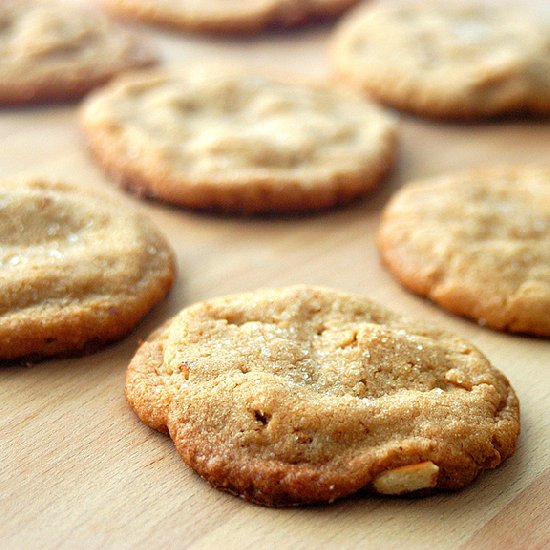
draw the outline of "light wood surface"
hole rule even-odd
[[[550,430],[548,422],[550,342],[494,332],[445,313],[429,302],[405,292],[380,266],[374,242],[380,211],[393,191],[407,180],[471,166],[549,162],[550,128],[548,121],[512,120],[481,124],[443,124],[402,116],[400,161],[386,184],[374,195],[347,208],[306,217],[247,219],[200,214],[142,201],[115,189],[86,155],[74,105],[0,110],[0,178],[36,175],[65,179],[83,186],[112,190],[150,215],[165,232],[178,255],[179,275],[173,291],[128,338],[89,357],[0,369],[0,548],[9,548],[409,548],[541,549],[550,545],[550,471],[547,467]],[[136,348],[138,340],[183,307],[198,300],[227,293],[297,283],[320,284],[367,295],[403,313],[427,318],[473,341],[507,375],[519,395],[522,408],[522,433],[515,457],[461,492],[414,500],[357,496],[329,506],[279,510],[257,507],[211,488],[180,460],[169,438],[149,429],[136,418],[123,399],[125,369]],[[227,41],[148,31],[168,63],[212,60],[236,61],[320,76],[328,74],[325,52],[330,26],[256,39]]]

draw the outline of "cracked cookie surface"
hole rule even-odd
[[[349,16],[337,31],[332,47],[332,59],[337,70],[350,81],[383,103],[423,115],[447,118],[476,118],[521,111],[529,111],[545,114],[550,113],[550,19],[530,15],[516,3],[485,4],[470,0],[463,2],[453,0],[446,2],[406,1],[365,6]]]
[[[201,31],[213,33],[252,33],[261,31],[267,28],[295,26],[309,21],[336,17],[359,0],[193,0],[103,0],[104,4],[115,13],[124,16],[194,31]]]
[[[150,309],[166,295],[174,276],[174,259],[166,241],[146,218],[109,198],[66,184],[31,180],[0,183],[0,359],[41,358],[91,351],[101,344],[120,338],[129,332]]]
[[[92,88],[105,82],[113,76],[130,67],[147,64],[153,61],[153,55],[133,37],[118,26],[110,22],[98,11],[75,2],[35,0],[3,0],[0,4],[0,104],[12,104],[67,100],[81,97]]]
[[[189,68],[178,74],[148,72],[122,78],[93,95],[83,105],[82,120],[92,152],[101,164],[125,186],[135,191],[186,207],[237,212],[302,211],[329,207],[361,196],[377,185],[392,163],[396,145],[395,125],[392,119],[360,97],[327,88],[281,81],[254,74],[209,66]]]
[[[513,453],[519,430],[519,402],[505,377],[490,365],[486,358],[468,342],[423,322],[406,319],[359,295],[345,294],[322,288],[298,286],[217,298],[190,306],[150,336],[138,351],[127,371],[126,397],[138,416],[153,428],[169,433],[184,461],[213,485],[265,506],[329,502],[365,488],[391,494],[429,488],[456,489],[470,483],[484,468],[493,468]]]
[[[550,337],[550,168],[516,168],[504,167],[445,175],[410,184],[398,191],[383,212],[378,241],[382,261],[404,286],[419,294],[427,296],[454,313],[475,319],[481,324],[497,329]]]

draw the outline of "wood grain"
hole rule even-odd
[[[84,148],[77,120],[76,105],[0,111],[0,178],[34,175],[65,179],[83,186],[110,190],[149,214],[165,232],[178,255],[179,271],[177,283],[167,300],[153,311],[130,337],[89,357],[0,369],[0,547],[5,548],[385,548],[542,548],[550,544],[548,497],[548,420],[550,348],[548,341],[493,332],[443,312],[434,305],[402,290],[380,266],[374,240],[380,211],[393,191],[409,179],[467,167],[506,163],[547,163],[550,144],[549,122],[519,119],[480,124],[442,124],[404,116],[401,121],[401,147],[398,165],[384,186],[372,196],[347,208],[305,217],[236,218],[200,214],[140,200],[116,189],[91,162]],[[367,295],[403,313],[425,317],[475,342],[510,379],[520,397],[522,408],[522,433],[516,456],[461,492],[437,495],[419,500],[359,496],[325,507],[279,510],[257,507],[212,489],[182,463],[168,438],[145,427],[132,413],[123,399],[124,371],[139,341],[165,319],[190,303],[220,294],[297,283],[321,284]],[[318,76],[328,75],[325,53],[330,27],[315,27],[299,32],[232,41],[166,33],[157,29],[148,31],[168,63],[211,60],[237,61]]]
[[[550,544],[550,538],[547,527],[547,522],[550,515],[550,501],[547,497],[550,493],[550,468],[548,468],[539,476],[519,493],[511,502],[502,509],[465,543],[462,550],[491,549],[497,550],[503,548],[510,550],[528,548],[534,550],[542,550],[548,548]]]

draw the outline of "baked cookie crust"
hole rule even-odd
[[[407,288],[434,301],[454,313],[475,319],[481,324],[500,330],[550,337],[550,168],[501,167],[448,174],[409,184],[396,193],[383,212],[378,239],[382,261],[396,278]]]
[[[513,453],[519,432],[519,404],[506,378],[470,343],[423,322],[406,319],[359,295],[345,294],[322,288],[300,286],[265,290],[213,299],[190,306],[150,336],[138,351],[127,371],[126,397],[136,413],[148,426],[169,433],[184,461],[215,487],[235,493],[250,501],[271,506],[331,502],[365,488],[389,495],[434,488],[455,490],[471,482],[484,468],[494,468]]]
[[[152,51],[135,37],[109,21],[97,10],[83,4],[58,0],[2,0],[0,7],[0,104],[18,104],[63,101],[80,98],[92,88],[104,83],[117,74],[127,69],[152,63],[155,59]]]
[[[232,34],[256,33],[270,28],[293,27],[312,21],[334,18],[358,2],[358,0],[246,0],[242,1],[212,0],[194,0],[190,1],[174,0],[103,0],[104,5],[115,14],[152,23],[157,23],[187,30],[211,33]]]
[[[295,212],[320,209],[351,201],[374,188],[391,167],[396,149],[396,129],[393,119],[359,97],[324,86],[319,87],[277,80],[245,72],[237,72],[209,66],[205,68],[196,67],[177,74],[150,72],[124,76],[88,98],[84,105],[81,118],[91,151],[103,167],[125,187],[138,193],[190,208],[242,213],[275,212]]]
[[[548,55],[548,41],[550,21],[528,15],[517,3],[503,2],[489,4],[470,0],[422,1],[368,4],[349,15],[337,30],[331,48],[331,59],[337,71],[350,82],[382,103],[425,116],[453,119],[473,119],[526,111],[546,115],[550,114],[550,59]]]
[[[100,345],[120,338],[127,334],[150,309],[166,295],[173,281],[175,269],[173,255],[166,241],[146,218],[111,199],[70,185],[36,180],[0,183],[0,360],[12,360],[21,358],[35,359],[76,354],[93,351]]]

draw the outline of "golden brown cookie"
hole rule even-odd
[[[450,174],[407,185],[395,195],[383,213],[378,240],[382,260],[397,279],[406,287],[419,294],[427,296],[453,313],[476,319],[481,324],[497,329],[550,337],[550,168],[517,168],[505,167]]]
[[[60,0],[1,0],[0,5],[0,104],[17,104],[67,100],[80,97],[92,88],[105,82],[113,76],[130,67],[151,63],[154,58],[150,51],[117,25],[110,22],[98,11],[84,5]]]
[[[128,333],[151,308],[165,296],[172,283],[174,275],[174,258],[168,244],[147,219],[107,197],[65,184],[32,180],[0,183],[0,359],[41,358],[91,351],[100,344],[120,338]]]
[[[434,488],[457,489],[471,482],[484,468],[494,468],[513,453],[519,431],[519,404],[506,378],[470,343],[423,322],[404,318],[359,295],[345,294],[322,288],[301,286],[271,289],[213,299],[190,306],[156,332],[143,344],[127,369],[126,397],[138,416],[151,427],[169,433],[184,461],[213,485],[260,504],[276,506],[329,502],[365,488],[385,494],[399,494]]]
[[[275,27],[292,27],[311,21],[332,18],[337,16],[357,2],[359,0],[219,0],[103,0],[104,5],[116,14],[149,22],[158,23],[187,30],[214,33],[252,33]]]
[[[550,21],[528,15],[521,4],[515,3],[516,10],[508,2],[488,3],[477,0],[409,1],[381,2],[360,8],[346,19],[336,33],[332,49],[332,61],[340,74],[381,102],[423,115],[448,118],[476,118],[521,111],[530,111],[550,114],[550,62],[549,49]]]
[[[92,152],[109,173],[131,190],[190,208],[238,212],[301,211],[324,208],[349,201],[372,189],[391,166],[396,146],[395,123],[376,107],[356,96],[327,88],[280,81],[249,73],[231,71],[209,66],[205,68],[191,68],[179,74],[149,72],[123,77],[87,99],[82,112],[82,120]]]

